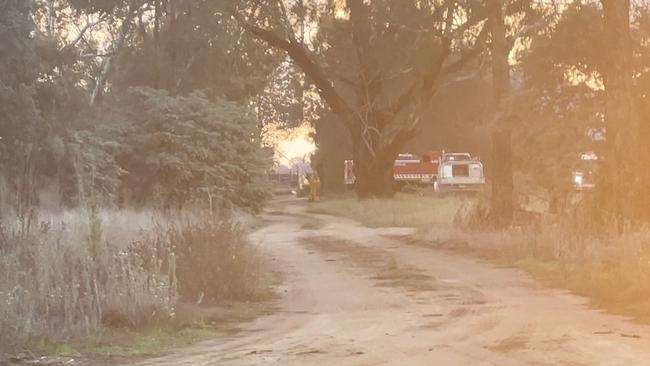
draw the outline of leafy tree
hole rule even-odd
[[[283,1],[259,1],[269,8],[277,8],[285,21],[265,24],[243,14],[238,15],[240,21],[247,30],[271,46],[285,51],[318,89],[321,97],[344,124],[351,135],[357,180],[357,190],[360,196],[392,196],[392,165],[396,155],[416,133],[424,111],[441,83],[454,82],[458,73],[466,66],[478,67],[477,58],[484,52],[491,30],[486,24],[488,14],[484,2],[468,1],[372,1],[351,0],[344,2],[300,2],[311,22],[318,23],[316,36],[304,41],[296,35],[296,24],[291,20],[301,18],[298,14],[287,12]],[[502,59],[510,52],[516,41],[539,27],[530,21],[539,21],[539,14],[532,1],[510,1],[504,11],[513,27],[509,33],[502,32],[506,43]]]
[[[270,75],[268,84],[260,94],[256,97],[256,106],[258,110],[258,120],[262,126],[272,124],[288,128],[297,127],[306,122],[312,122],[318,118],[320,103],[317,93],[313,88],[313,86],[308,84],[302,75],[291,62],[285,61]]]
[[[622,218],[643,217],[648,197],[644,192],[645,170],[636,164],[644,164],[648,151],[644,142],[647,138],[647,115],[644,97],[649,90],[645,81],[647,77],[647,18],[648,6],[641,3],[635,4],[632,20],[621,7],[626,7],[625,2],[618,2],[606,8],[595,2],[577,1],[568,6],[549,30],[533,37],[524,54],[520,68],[524,78],[525,94],[515,99],[517,114],[528,117],[515,132],[518,142],[515,147],[519,152],[515,164],[519,170],[538,177],[537,169],[543,172],[542,186],[555,195],[570,188],[568,179],[572,166],[577,162],[580,151],[599,150],[605,158],[599,188],[596,216]],[[608,138],[603,150],[585,137],[585,130],[589,127],[607,126]],[[603,21],[605,9],[615,12],[615,27],[609,19],[608,29]],[[525,158],[531,150],[537,152],[531,155],[545,157],[541,159]],[[626,114],[626,118],[614,117],[619,113]]]
[[[217,204],[219,200],[256,209],[262,204],[265,193],[260,182],[266,165],[260,156],[255,123],[249,110],[243,106],[263,89],[267,82],[267,76],[280,60],[275,52],[267,50],[245,35],[223,11],[226,2],[201,2],[178,0],[38,0],[33,8],[30,2],[12,2],[3,4],[8,10],[2,13],[7,22],[14,21],[9,17],[20,13],[25,24],[8,30],[24,37],[19,42],[3,44],[0,48],[9,55],[1,75],[21,76],[24,82],[13,85],[2,106],[14,120],[3,119],[1,147],[8,171],[1,173],[10,181],[14,195],[23,184],[12,183],[21,176],[17,156],[30,160],[32,168],[23,172],[43,186],[58,182],[62,202],[69,207],[90,202],[113,204],[120,198],[138,204],[151,204],[155,190],[164,205],[181,205],[196,198]],[[142,156],[146,155],[140,144],[147,143],[147,134],[160,132],[156,128],[177,128],[171,120],[158,120],[166,113],[153,107],[150,112],[159,114],[144,116],[134,100],[143,103],[163,103],[196,127],[196,138],[183,149],[168,148],[165,167],[155,165],[153,160],[141,161],[129,157],[127,152],[137,151]],[[206,170],[191,154],[214,154],[221,164],[213,163]],[[164,171],[182,189],[177,189],[162,178],[149,183],[147,173]],[[190,106],[210,119],[201,120],[188,115]],[[10,143],[23,145],[29,154],[8,147]],[[205,141],[204,132],[213,137],[217,134],[224,140]],[[14,108],[20,102],[25,106],[23,116]],[[188,163],[174,165],[169,163],[174,159]],[[148,87],[164,88],[168,90],[156,92]],[[10,158],[4,149],[16,153]],[[238,101],[234,103],[224,102],[224,98]],[[161,158],[163,153],[150,146]],[[221,155],[231,148],[231,155]],[[242,6],[247,2],[231,1]],[[141,88],[128,89],[135,84]],[[130,102],[124,95],[133,96]]]
[[[268,83],[268,78],[282,59],[277,51],[263,47],[247,34],[243,34],[227,11],[228,6],[245,6],[247,1],[207,1],[199,2],[192,0],[149,0],[150,10],[132,18],[134,24],[130,29],[129,38],[119,55],[116,66],[119,70],[112,77],[114,86],[121,91],[133,85],[166,90],[174,94],[184,94],[203,89],[210,97],[221,97],[229,100],[238,101],[257,96]],[[269,15],[261,12],[260,17],[267,19]],[[147,21],[145,16],[152,20]]]
[[[360,196],[392,196],[392,164],[397,153],[416,131],[422,110],[435,91],[437,81],[444,73],[458,69],[472,57],[464,57],[454,63],[445,65],[450,54],[452,42],[456,37],[475,39],[480,31],[472,28],[477,22],[472,6],[464,7],[467,23],[454,27],[454,17],[460,10],[456,2],[435,1],[431,3],[395,1],[366,2],[349,0],[344,8],[337,8],[335,1],[324,5],[312,2],[310,14],[319,24],[318,36],[311,40],[313,48],[296,36],[294,27],[282,1],[262,2],[266,7],[278,9],[285,21],[275,25],[282,33],[269,28],[262,23],[239,13],[238,17],[248,31],[271,46],[285,51],[317,87],[322,98],[344,123],[352,138],[358,192]]]
[[[603,72],[606,95],[606,107],[605,120],[608,132],[607,155],[599,187],[602,207],[617,218],[638,218],[646,208],[638,204],[643,202],[642,198],[646,189],[647,176],[645,165],[648,161],[646,150],[642,149],[639,137],[641,131],[640,122],[635,105],[633,85],[633,62],[630,13],[630,0],[601,0],[603,8],[604,39],[609,49],[606,54]]]
[[[8,0],[0,3],[0,38],[4,41],[0,42],[0,125],[0,175],[6,179],[12,195],[20,205],[28,204],[35,199],[33,189],[34,164],[38,150],[38,141],[43,139],[43,131],[38,111],[33,100],[39,62],[35,49],[32,33],[35,27],[31,15],[33,2],[24,0]]]
[[[263,156],[256,121],[244,107],[223,100],[211,101],[202,92],[194,92],[186,96],[171,96],[165,91],[143,88],[132,88],[124,99],[115,104],[122,112],[114,109],[111,113],[121,117],[118,132],[124,147],[117,155],[118,162],[126,172],[123,178],[123,187],[130,202],[144,204],[153,200],[154,192],[164,207],[180,207],[194,200],[205,202],[214,207],[219,201],[257,210],[263,204],[267,194],[263,182],[268,162]]]

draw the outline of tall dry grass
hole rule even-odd
[[[431,246],[458,250],[502,263],[519,267],[552,286],[569,289],[575,293],[589,298],[598,306],[619,314],[630,316],[645,322],[650,322],[650,227],[627,227],[622,232],[618,222],[601,223],[595,226],[581,207],[560,215],[518,213],[515,225],[505,229],[494,229],[480,222],[484,217],[480,208],[480,202],[473,202],[478,206],[468,205],[459,210],[455,218],[455,226],[420,226],[418,237],[420,242]]]
[[[268,295],[266,278],[261,253],[247,241],[243,227],[229,216],[218,218],[206,217],[197,219],[185,219],[181,221],[169,223],[164,231],[160,230],[156,233],[157,241],[162,241],[171,246],[176,258],[176,272],[181,298],[185,301],[200,303],[213,303],[225,300],[243,301],[260,300]]]
[[[162,256],[152,253],[154,257],[146,257],[135,251],[129,242],[114,242],[107,239],[97,212],[88,211],[86,222],[45,222],[33,217],[29,226],[18,222],[3,223],[0,229],[0,343],[4,347],[23,343],[36,337],[59,339],[95,333],[107,324],[138,326],[151,322],[156,318],[172,315],[177,296],[175,288],[173,267],[174,258],[169,252]],[[155,262],[156,266],[145,269],[144,262]]]
[[[35,339],[62,340],[99,333],[110,327],[125,327],[136,329],[172,319],[181,294],[185,300],[197,301],[199,297],[215,301],[259,298],[264,289],[260,282],[262,268],[258,254],[246,240],[244,231],[230,218],[192,213],[181,213],[164,217],[148,212],[126,212],[102,210],[81,210],[73,212],[24,217],[0,222],[0,351],[22,346]]]

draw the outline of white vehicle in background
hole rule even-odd
[[[456,192],[477,192],[482,190],[485,186],[485,178],[483,165],[479,159],[473,157],[467,153],[446,153],[441,156],[438,171],[437,179],[434,184],[435,191],[439,193]]]
[[[589,191],[595,189],[596,185],[597,175],[598,169],[599,171],[600,160],[599,156],[594,152],[589,152],[581,153],[579,163],[572,172],[574,189],[578,191]]]

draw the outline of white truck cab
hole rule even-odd
[[[441,156],[437,180],[434,184],[435,191],[439,193],[454,192],[474,192],[481,191],[485,185],[485,179],[483,165],[478,158],[473,158],[469,153],[446,153]]]

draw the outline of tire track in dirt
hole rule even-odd
[[[378,286],[390,287],[400,289],[413,296],[436,290],[435,279],[418,268],[401,264],[388,251],[375,249],[364,246],[350,240],[346,240],[332,236],[309,236],[302,239],[302,245],[311,250],[316,250],[328,256],[332,256],[344,262],[346,268],[363,274],[376,281]]]

